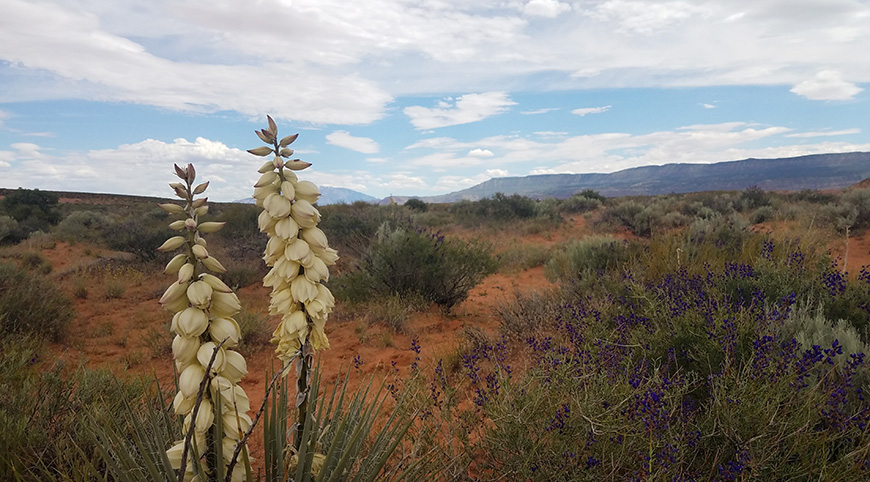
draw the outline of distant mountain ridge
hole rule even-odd
[[[372,203],[376,203],[378,199],[360,192],[345,188],[326,186],[318,186],[321,195],[318,201],[318,205],[323,205],[347,203],[348,204],[358,201],[363,201]],[[254,204],[254,198],[246,198],[235,202]]]
[[[789,158],[763,159],[749,159],[708,164],[692,164],[684,163],[637,167],[611,173],[569,174],[557,174],[494,178],[469,188],[444,195],[419,197],[426,202],[442,203],[487,198],[499,192],[509,195],[518,194],[534,198],[566,198],[581,190],[592,189],[607,197],[638,196],[707,191],[740,190],[753,186],[766,190],[837,189],[857,183],[870,176],[870,152],[809,155]],[[393,197],[398,202],[404,202],[408,197]]]

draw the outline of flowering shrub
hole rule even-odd
[[[429,383],[430,396],[422,405],[437,426],[450,419],[460,451],[450,455],[462,459],[480,479],[537,480],[782,480],[808,478],[866,480],[870,469],[869,405],[864,394],[870,375],[864,353],[848,351],[834,335],[860,336],[844,320],[837,323],[792,321],[798,306],[818,307],[844,296],[852,285],[865,283],[835,276],[823,263],[811,263],[795,246],[749,243],[754,261],[742,263],[710,257],[700,269],[654,266],[667,261],[652,257],[601,273],[601,277],[620,281],[622,289],[593,288],[565,302],[550,321],[528,326],[518,345],[505,338],[478,344],[461,355],[459,372],[452,380],[438,370]],[[471,409],[464,409],[458,384],[465,384]],[[510,360],[531,360],[523,371],[510,367]],[[504,313],[535,312],[534,308],[513,307]],[[545,298],[523,297],[517,302],[544,303]],[[866,340],[850,340],[853,349],[866,347]],[[806,289],[799,295],[789,289],[795,285]],[[521,351],[522,357],[509,357],[511,350]],[[802,286],[793,282],[792,277],[807,280]],[[777,290],[774,280],[786,280]],[[732,261],[751,254],[739,253]]]

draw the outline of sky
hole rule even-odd
[[[435,195],[456,191],[496,177],[551,173],[611,172],[636,166],[677,162],[698,163],[870,150],[870,0],[581,0],[61,0],[0,0],[0,187],[172,197],[173,163],[194,163],[201,181],[211,181],[210,200],[232,201],[250,197],[262,159],[245,152],[262,144],[253,131],[266,126],[267,113],[277,120],[280,135],[301,134],[293,146],[300,158],[314,165],[299,176],[319,184],[352,189],[380,198],[391,195]]]

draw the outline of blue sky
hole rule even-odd
[[[726,0],[704,1],[590,0],[424,0],[152,0],[0,0],[0,187],[171,196],[172,162],[194,162],[202,180],[212,180],[211,200],[228,201],[249,197],[261,160],[244,152],[260,143],[252,131],[265,125],[266,113],[277,119],[281,134],[300,132],[295,151],[314,166],[301,175],[322,185],[351,188],[374,196],[443,194],[496,177],[563,172],[610,172],[635,166],[676,162],[706,163],[755,157],[781,157],[828,152],[870,151],[870,2],[863,0]]]

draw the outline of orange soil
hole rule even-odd
[[[161,309],[157,301],[172,280],[157,267],[147,273],[132,271],[119,272],[105,265],[108,259],[125,258],[126,254],[58,242],[54,248],[40,250],[53,269],[51,275],[74,302],[75,314],[66,340],[51,347],[53,354],[71,366],[82,364],[90,368],[107,368],[118,374],[142,375],[155,378],[165,390],[172,391],[174,374],[169,345],[171,339],[168,331],[169,313]],[[447,315],[436,309],[412,314],[403,333],[394,333],[384,326],[366,324],[364,320],[341,314],[341,303],[336,308],[336,316],[326,325],[331,347],[321,354],[322,378],[328,385],[352,368],[354,357],[359,356],[363,363],[356,377],[351,376],[351,389],[373,374],[386,374],[392,370],[392,361],[401,372],[406,372],[416,356],[410,349],[412,338],[417,337],[422,350],[420,355],[423,365],[443,357],[455,349],[464,325],[473,325],[491,334],[498,329],[494,309],[502,301],[510,300],[516,291],[530,291],[550,286],[541,267],[521,272],[491,275],[470,292],[468,299]],[[263,345],[245,353],[249,373],[241,382],[251,401],[253,418],[263,398],[268,375],[278,366],[271,345]],[[549,246],[573,237],[582,237],[586,229],[584,217],[577,215],[550,235],[499,235],[494,246],[498,251],[513,244]],[[268,289],[255,284],[239,290],[238,297],[254,312],[265,313],[269,304]],[[257,429],[251,439],[252,455],[262,458],[262,433]],[[117,298],[106,297],[107,283],[123,283],[124,292]],[[88,289],[87,299],[75,297],[74,287],[83,285]],[[81,268],[91,266],[91,274],[82,274]],[[278,321],[270,319],[269,334]]]

